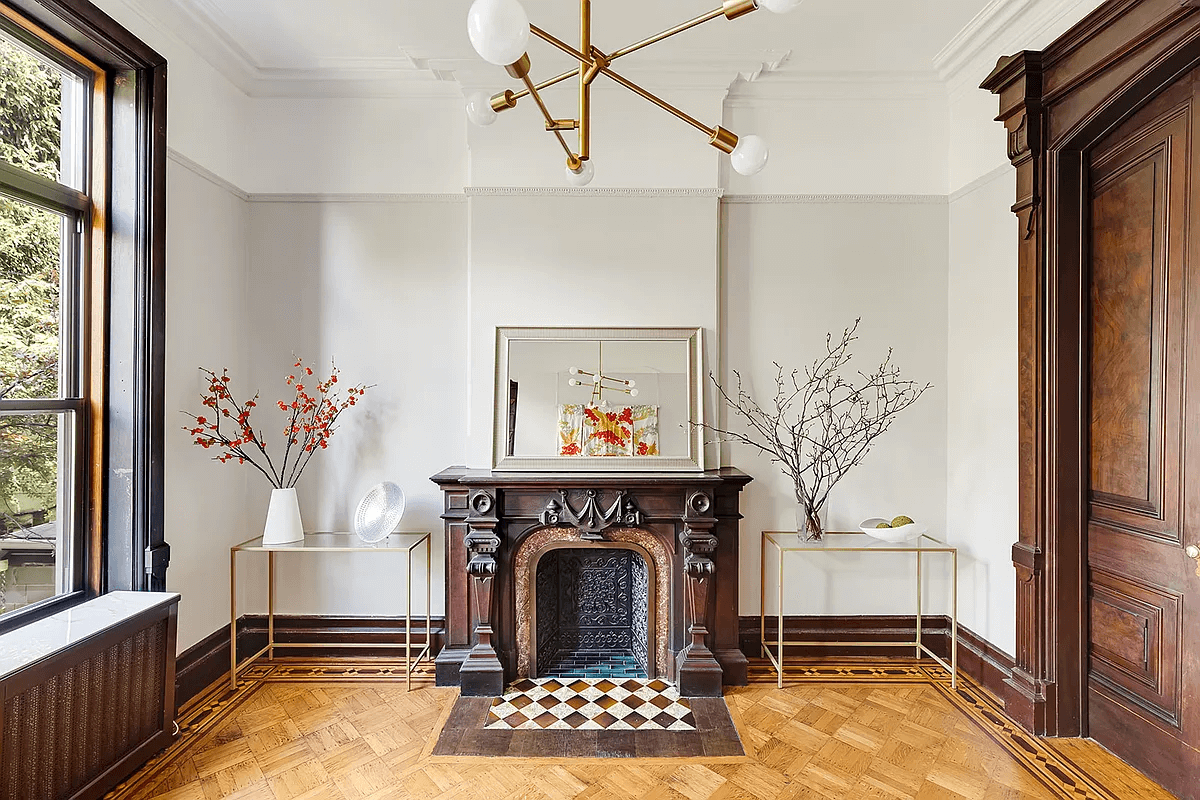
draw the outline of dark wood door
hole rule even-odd
[[[1200,114],[1200,74],[1199,70],[1174,85],[1089,153],[1091,229],[1090,391],[1090,488],[1087,507],[1090,628],[1088,643],[1089,730],[1093,738],[1185,798],[1200,798],[1200,653],[1200,562],[1188,556],[1187,547],[1200,544]]]

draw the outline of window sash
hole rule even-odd
[[[94,419],[93,384],[88,374],[91,348],[88,317],[93,304],[88,291],[96,289],[92,279],[93,259],[102,259],[105,236],[102,217],[87,191],[103,191],[106,184],[102,143],[95,136],[104,136],[102,103],[106,80],[105,73],[85,58],[74,59],[33,29],[0,14],[0,33],[77,78],[83,83],[63,99],[64,128],[71,129],[61,142],[59,177],[78,184],[83,191],[0,160],[0,194],[64,216],[60,247],[59,340],[59,397],[0,399],[0,415],[53,414],[61,420],[58,466],[59,481],[57,519],[62,539],[56,554],[56,595],[0,616],[0,632],[10,630],[79,601],[96,588],[88,577],[102,542],[88,502],[96,484],[93,429],[100,422]]]

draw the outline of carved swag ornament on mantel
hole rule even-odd
[[[561,501],[550,499],[540,517],[541,525],[554,527],[563,526],[579,529],[582,540],[601,541],[603,531],[616,527],[641,527],[644,516],[633,497],[625,490],[618,491],[614,502],[606,512],[602,510],[597,499],[599,490],[589,488],[586,492],[587,498],[582,509],[576,511],[569,500],[568,491],[559,489]]]

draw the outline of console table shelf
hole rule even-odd
[[[277,545],[264,545],[261,536],[233,546],[230,552],[230,632],[231,638],[230,689],[236,689],[237,672],[248,667],[264,654],[273,659],[275,648],[313,648],[327,646],[319,643],[279,642],[275,640],[274,618],[275,610],[275,558],[278,553],[342,553],[365,552],[402,553],[407,554],[407,566],[404,589],[406,596],[404,640],[400,642],[378,643],[338,643],[337,648],[401,649],[405,651],[406,671],[406,688],[411,690],[411,680],[414,669],[431,655],[431,532],[398,532],[375,544],[365,543],[352,533],[308,533],[302,541]],[[237,659],[237,574],[236,565],[238,552],[266,552],[268,556],[268,640],[266,646],[251,656],[239,667]],[[425,578],[426,582],[425,623],[426,641],[413,659],[412,623],[413,602],[412,583],[413,552],[423,544],[425,549]]]
[[[860,532],[827,532],[824,539],[812,541],[795,532],[767,532],[762,532],[762,546],[760,556],[760,643],[763,653],[776,669],[779,689],[783,687],[785,667],[784,647],[831,645],[858,647],[913,647],[917,659],[926,654],[950,673],[952,689],[957,687],[957,657],[958,631],[957,614],[958,592],[958,549],[925,534],[912,541],[892,543],[877,539]],[[915,583],[916,609],[915,640],[905,642],[793,640],[784,640],[784,556],[789,553],[823,554],[834,553],[907,553],[916,555]],[[923,583],[926,556],[948,557],[952,575],[951,642],[950,663],[938,655],[922,641]],[[767,557],[769,546],[776,551],[778,563],[776,588],[777,616],[776,640],[768,640],[766,635]]]

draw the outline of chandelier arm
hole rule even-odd
[[[683,121],[703,132],[711,138],[715,138],[717,134],[716,130],[708,126],[615,72],[607,67],[602,67],[600,71],[615,82]]]
[[[611,61],[632,53],[719,17],[725,16],[725,8],[718,8],[706,14],[702,15],[614,52],[608,56]]]
[[[546,120],[548,126],[554,134],[568,157],[569,158],[574,155],[570,147],[567,143],[560,130],[554,129],[555,120],[549,111],[532,80],[527,75],[522,79],[525,84],[529,93],[532,97]]]
[[[591,66],[593,62],[591,56],[586,56],[569,44],[541,29],[537,25],[530,24],[530,31],[544,41],[573,57],[585,66]]]
[[[536,84],[536,89],[540,91],[556,85],[579,75],[581,68],[576,69],[566,72],[545,81]],[[528,89],[523,89],[513,93],[512,100],[518,100],[530,94]]]

